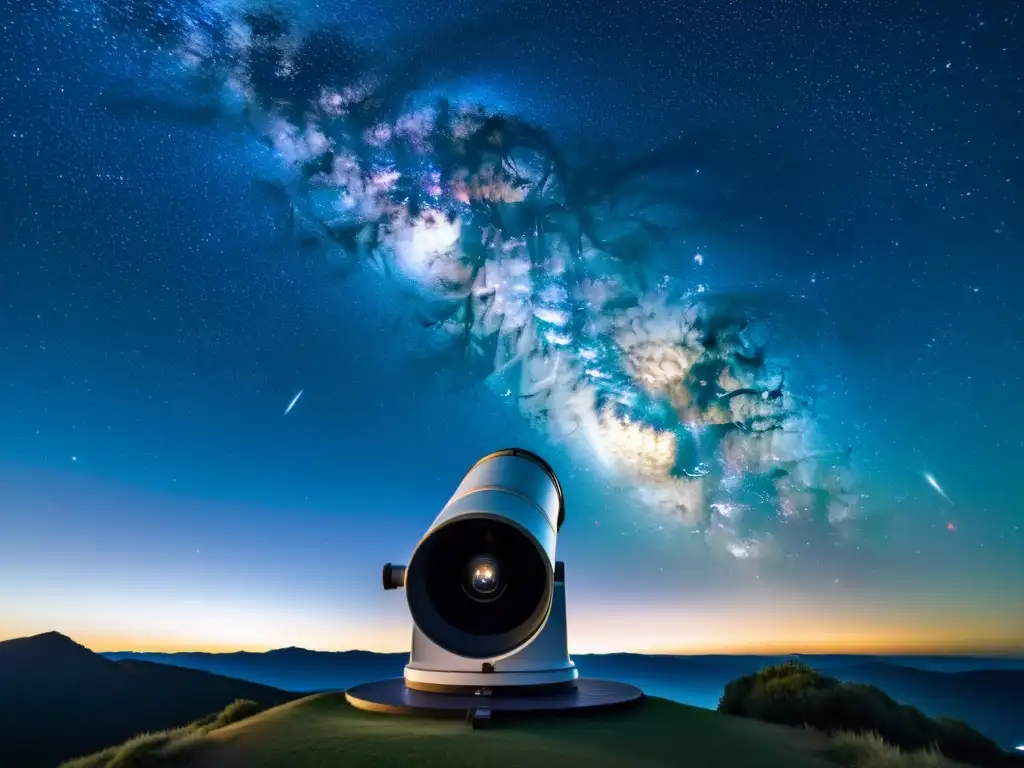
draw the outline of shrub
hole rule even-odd
[[[994,742],[960,721],[929,718],[913,707],[901,705],[874,686],[845,683],[817,672],[805,664],[791,661],[781,665],[769,666],[754,674],[742,677],[727,685],[718,705],[718,711],[793,726],[807,725],[826,732],[850,731],[856,733],[875,733],[889,745],[913,752],[937,749],[948,758],[983,763],[999,762],[1005,755]]]

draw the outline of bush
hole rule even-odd
[[[848,731],[856,733],[875,733],[888,744],[911,752],[937,750],[951,759],[990,764],[1001,763],[1005,755],[996,744],[963,722],[944,718],[931,719],[915,708],[899,704],[875,686],[845,683],[819,673],[805,664],[791,661],[781,665],[769,666],[754,674],[742,677],[727,685],[718,705],[718,711],[793,726],[807,725],[829,733]]]

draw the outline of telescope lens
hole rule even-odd
[[[500,574],[498,565],[495,559],[487,555],[474,558],[470,563],[468,568],[470,589],[473,596],[479,599],[486,599],[496,595],[500,582]]]
[[[423,541],[410,560],[405,581],[409,606],[416,624],[426,636],[449,652],[471,658],[488,658],[503,655],[530,638],[544,623],[551,604],[553,585],[552,572],[543,552],[529,535],[515,526],[494,518],[466,517],[441,526]]]

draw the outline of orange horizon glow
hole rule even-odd
[[[594,588],[568,605],[569,649],[574,653],[722,654],[1001,655],[1024,656],[1024,615],[992,600],[970,600],[955,594],[945,597],[858,594],[850,590],[840,601],[823,592],[796,597],[772,587],[736,599],[647,604],[608,594],[596,598]],[[145,614],[146,604],[124,601],[94,604],[87,612],[58,602],[35,614],[0,619],[0,639],[23,637],[56,630],[96,652],[261,652],[290,646],[317,651],[368,650],[381,653],[409,652],[411,625],[404,605],[390,605],[386,613],[369,616],[357,607],[330,612],[316,605],[290,604],[282,606],[241,600],[221,600],[200,611],[193,600],[168,600],[155,615]]]
[[[862,636],[850,642],[842,643],[826,636],[794,636],[787,639],[777,638],[767,641],[732,641],[684,643],[635,643],[630,646],[611,646],[607,643],[570,642],[570,651],[575,654],[606,653],[632,653],[656,655],[781,655],[802,654],[989,656],[1024,656],[1024,642],[1017,638],[978,638],[974,639]],[[64,631],[71,639],[97,653],[128,651],[147,653],[171,653],[194,652],[212,653],[249,652],[260,653],[286,647],[271,643],[244,643],[234,644],[164,640],[142,636],[81,633],[77,634]],[[299,644],[295,646],[314,651],[367,651],[377,653],[408,653],[408,643],[381,642],[358,647],[326,646],[319,644]],[[0,629],[0,641],[61,630],[45,630],[15,633]]]

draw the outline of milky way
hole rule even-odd
[[[482,370],[487,387],[518,402],[521,413],[553,440],[593,453],[614,481],[635,493],[641,508],[702,532],[712,544],[738,558],[757,557],[770,550],[779,527],[800,521],[829,529],[850,522],[857,509],[848,451],[818,427],[811,394],[794,389],[795,371],[781,353],[771,312],[751,297],[724,295],[664,264],[703,265],[703,254],[683,251],[680,241],[698,207],[690,177],[693,153],[672,149],[627,162],[609,147],[568,151],[540,127],[459,99],[412,87],[406,70],[384,67],[333,28],[295,31],[279,13],[221,10],[199,3],[110,3],[95,6],[105,24],[147,42],[184,98],[157,103],[139,93],[111,99],[109,108],[228,125],[254,134],[275,154],[281,174],[256,182],[278,201],[291,236],[302,246],[314,250],[343,273],[372,268],[402,291],[416,350],[459,371]]]

